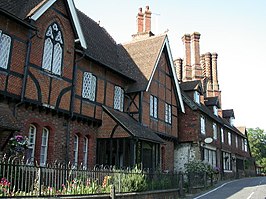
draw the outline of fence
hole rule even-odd
[[[169,174],[157,172],[152,172],[140,170],[136,168],[120,170],[110,167],[97,166],[92,169],[87,169],[81,166],[68,165],[57,163],[45,165],[47,167],[42,167],[24,162],[14,158],[15,159],[2,160],[0,163],[0,176],[1,180],[0,185],[0,196],[4,197],[33,196],[51,196],[74,195],[84,195],[93,194],[110,193],[111,185],[115,186],[116,192],[135,192],[156,190],[169,189],[177,189],[180,185],[180,175],[176,174]]]

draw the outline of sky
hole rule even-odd
[[[218,79],[222,96],[222,109],[234,109],[235,117],[235,126],[245,126],[248,128],[254,128],[258,127],[266,131],[266,106],[264,102],[266,95],[266,23],[266,0],[169,0],[101,0],[97,1],[87,0],[74,0],[76,7],[107,30],[117,43],[123,43],[131,41],[131,35],[137,32],[136,16],[140,7],[144,9],[148,5],[152,13],[152,32],[156,34],[167,32],[169,38],[171,50],[174,59],[184,57],[183,44],[181,38],[184,34],[198,32],[201,34],[200,43],[200,53],[214,52],[218,53]]]

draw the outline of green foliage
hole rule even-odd
[[[248,131],[248,137],[251,153],[253,158],[254,157],[256,159],[256,163],[259,165],[264,167],[266,171],[266,134],[263,129],[261,129],[257,127],[258,128],[249,128]]]
[[[185,165],[185,169],[186,173],[196,173],[207,172],[208,175],[209,173],[209,175],[214,173],[215,171],[215,169],[209,164],[199,160],[195,160],[191,161],[186,164]]]
[[[8,148],[9,154],[11,156],[22,156],[27,148],[28,148],[28,138],[24,136],[24,137],[20,135],[17,135],[13,137],[9,140],[8,144]]]
[[[136,167],[134,169],[129,172],[131,173],[125,173],[121,171],[118,170],[115,174],[114,177],[114,183],[118,186],[116,186],[119,191],[119,188],[121,192],[137,192],[146,191],[148,187],[147,180],[146,176],[145,175],[142,170],[141,170]],[[118,188],[119,183],[119,181],[122,186],[123,187]]]

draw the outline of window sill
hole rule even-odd
[[[224,170],[225,173],[232,173],[234,171],[230,170]]]

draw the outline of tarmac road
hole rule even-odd
[[[195,199],[266,199],[266,177],[255,177],[251,178],[247,178],[231,181],[224,183],[213,189],[207,192],[193,197]]]

